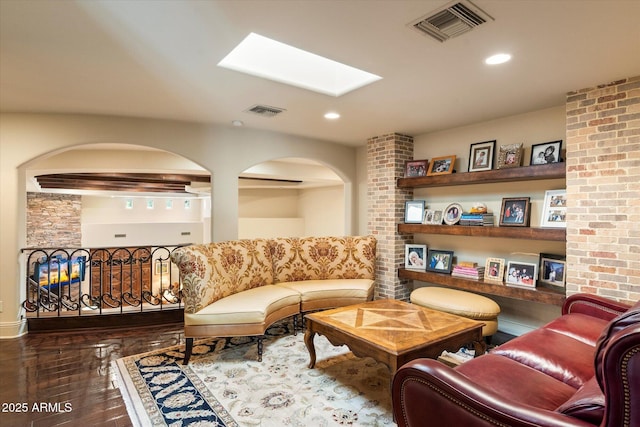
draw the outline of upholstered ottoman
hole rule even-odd
[[[410,296],[411,303],[432,309],[445,312],[467,318],[484,322],[483,334],[489,342],[491,336],[497,332],[498,326],[498,316],[500,312],[500,308],[497,303],[486,297],[472,293],[453,289],[438,287],[421,287],[413,291]]]

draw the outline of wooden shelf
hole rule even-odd
[[[432,283],[452,288],[480,293],[500,296],[514,299],[530,301],[547,304],[561,306],[564,302],[566,297],[563,293],[550,289],[540,287],[533,289],[506,286],[504,283],[494,283],[464,279],[445,274],[411,270],[400,268],[397,275],[402,279],[415,280]]]
[[[399,188],[413,188],[436,187],[452,186],[521,181],[543,180],[548,179],[558,179],[566,177],[566,163],[562,162],[543,165],[528,166],[486,171],[458,173],[443,175],[419,177],[400,178],[396,181]]]
[[[398,224],[398,232],[403,233],[414,233],[429,234],[452,235],[479,237],[508,238],[515,239],[558,241],[566,241],[566,230],[561,228],[542,228],[520,227],[502,227],[480,226],[439,225],[417,224]]]

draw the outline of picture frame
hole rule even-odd
[[[498,153],[498,162],[497,169],[500,169],[516,167],[520,167],[522,163],[523,151],[523,143],[515,144],[501,145]]]
[[[520,227],[528,227],[530,222],[530,197],[520,197],[518,198],[503,198],[502,203],[499,220],[499,226]]]
[[[435,210],[433,211],[433,215],[432,222],[429,224],[436,225],[442,225],[443,219],[443,211],[441,210]]]
[[[566,189],[561,189],[557,190],[546,190],[542,210],[542,215],[540,223],[540,227],[559,228],[566,228],[567,195],[566,193]]]
[[[453,262],[453,258],[454,252],[452,251],[429,249],[428,252],[426,270],[434,272],[450,274],[452,270]]]
[[[425,271],[427,263],[427,245],[421,244],[405,244],[405,268],[413,270]]]
[[[443,214],[443,221],[448,225],[454,225],[459,222],[463,212],[462,206],[458,203],[451,203],[444,209]]]
[[[423,219],[423,224],[432,224],[433,222],[434,210],[430,209],[426,209],[425,212],[424,221]]]
[[[554,141],[532,145],[530,161],[530,165],[539,165],[562,162],[562,140]]]
[[[450,156],[445,156],[433,158],[430,163],[428,168],[427,175],[432,176],[451,174],[454,172],[454,168],[456,157],[456,155],[448,155]]]
[[[408,224],[422,224],[424,219],[426,204],[425,200],[413,200],[405,202],[405,213],[404,222]]]
[[[566,256],[546,253],[540,253],[539,260],[539,284],[542,286],[561,291],[566,291]]]
[[[157,259],[155,263],[154,275],[158,275],[167,274],[169,271],[169,261],[167,260],[163,260]]]
[[[492,282],[498,282],[502,283],[504,279],[504,273],[505,259],[501,258],[487,258],[485,265],[484,276],[484,280]]]
[[[505,276],[505,283],[509,286],[514,286],[530,288],[535,288],[537,279],[537,264],[533,263],[516,261],[509,261],[507,267],[507,272]]]
[[[427,173],[429,162],[426,158],[425,160],[410,160],[405,162],[405,177],[422,177],[427,175]]]
[[[487,141],[471,144],[470,149],[468,172],[472,172],[492,170],[496,140]]]

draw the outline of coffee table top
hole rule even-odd
[[[430,309],[402,301],[388,299],[371,301],[364,303],[308,314],[304,317],[317,323],[337,329],[358,339],[363,340],[388,352],[399,354],[407,352],[415,348],[420,347],[446,339],[453,335],[465,332],[471,329],[481,328],[484,323],[451,314]]]

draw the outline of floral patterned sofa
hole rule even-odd
[[[258,360],[262,359],[263,337],[267,328],[276,321],[293,316],[295,329],[298,314],[313,310],[325,309],[364,302],[373,298],[375,273],[376,241],[373,236],[348,236],[344,237],[316,237],[239,240],[187,246],[177,249],[172,255],[172,260],[179,268],[183,288],[184,314],[186,345],[184,364],[188,364],[193,348],[193,339],[199,337],[258,336]]]

